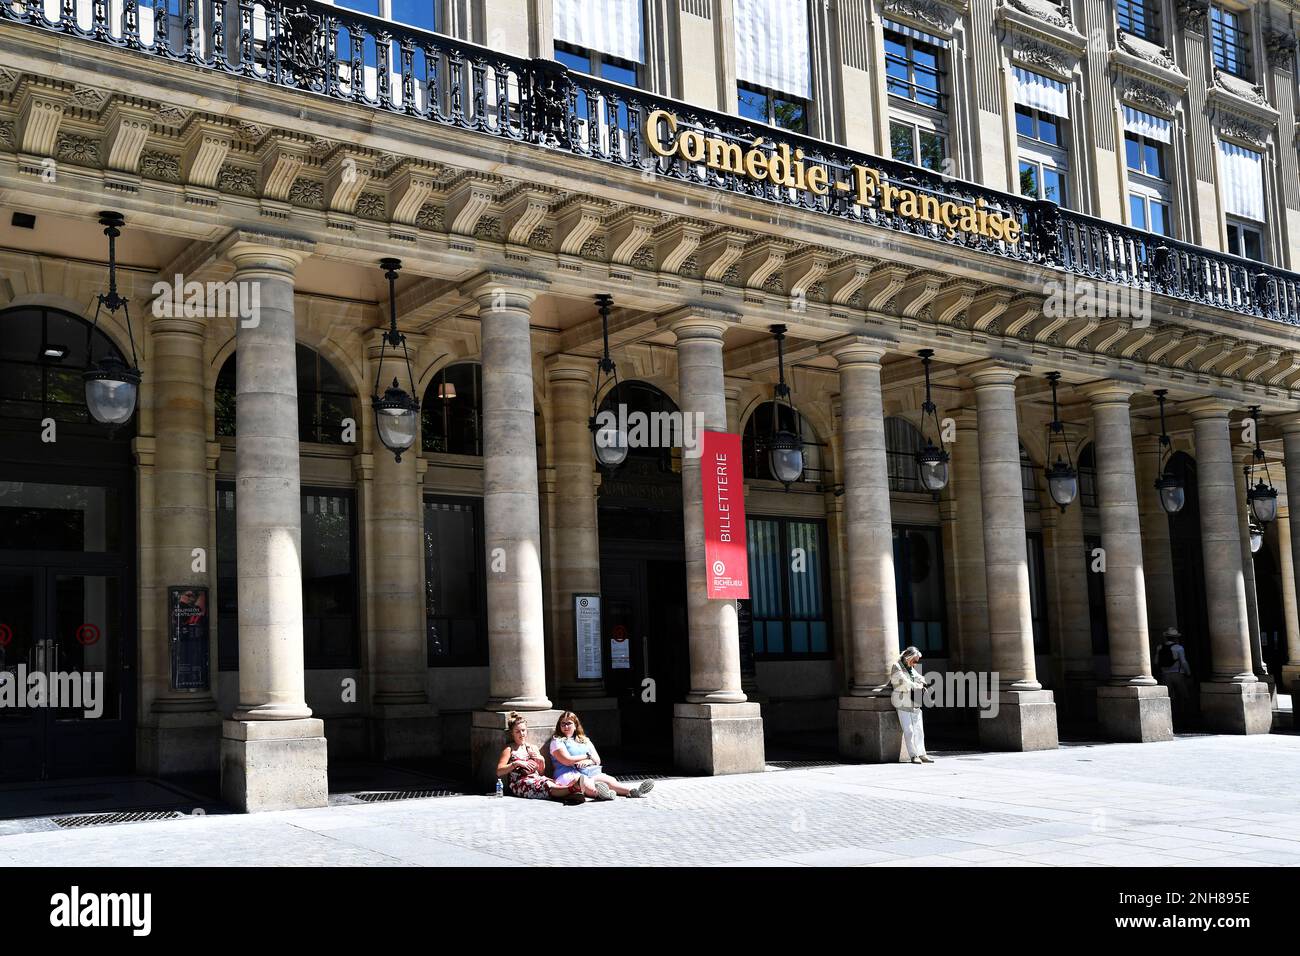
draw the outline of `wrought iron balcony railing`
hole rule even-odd
[[[638,171],[896,231],[1196,303],[1300,326],[1300,274],[1114,224],[1040,201],[993,189],[569,71],[553,60],[517,58],[454,39],[309,0],[0,0],[0,20],[32,27],[454,127],[576,154]],[[856,167],[869,167],[890,184],[937,202],[979,208],[1020,224],[1020,234],[1010,241],[887,208],[888,204],[859,201],[847,186],[817,190],[780,185],[736,171],[734,164],[687,160],[665,149],[664,120],[646,126],[657,109],[673,115],[679,132],[690,130],[743,154],[756,149],[769,161],[781,145],[801,152],[805,170],[821,167],[829,184],[850,183]]]

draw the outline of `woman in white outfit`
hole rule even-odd
[[[916,667],[922,656],[918,648],[909,645],[891,667],[890,682],[892,687],[891,700],[897,712],[901,726],[905,747],[912,763],[930,763],[934,761],[926,753],[921,709],[918,705],[917,691],[924,689],[926,685]]]

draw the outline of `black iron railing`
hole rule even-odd
[[[1040,201],[949,178],[926,170],[571,72],[555,61],[512,57],[454,39],[307,0],[0,0],[0,22],[8,21],[467,130],[576,154],[641,172],[904,233],[1196,303],[1300,325],[1300,275],[1093,218]],[[768,161],[782,146],[801,151],[805,171],[820,167],[831,189],[797,188],[748,175],[733,165],[695,161],[670,153],[666,120],[650,121],[658,109],[674,116],[677,136],[689,131],[744,153],[759,149]],[[857,167],[869,167],[895,188],[905,188],[934,206],[975,207],[1020,226],[1012,239],[893,209],[833,184],[852,182]]]

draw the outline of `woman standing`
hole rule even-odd
[[[916,692],[925,688],[927,684],[915,668],[922,656],[918,648],[909,645],[891,667],[890,680],[892,687],[891,700],[898,714],[906,749],[912,763],[930,763],[934,762],[926,753],[921,709],[917,706]]]
[[[561,784],[545,776],[545,758],[538,748],[526,741],[528,729],[525,717],[515,711],[508,714],[508,731],[514,747],[507,745],[500,756],[497,771],[498,778],[508,777],[507,786],[513,796],[528,798],[550,798],[576,804],[584,803],[586,793],[595,794],[595,787],[588,784],[581,778]]]
[[[633,789],[619,783],[616,778],[603,772],[599,755],[593,744],[586,736],[579,719],[575,713],[566,711],[560,716],[550,747],[551,754],[556,766],[556,782],[566,784],[584,780],[592,781],[599,799],[612,800],[617,795],[636,798],[645,796],[654,788],[653,780],[645,780]]]

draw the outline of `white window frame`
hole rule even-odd
[[[1139,140],[1139,145],[1154,144],[1160,150],[1166,178],[1170,175],[1171,145],[1125,129],[1123,134],[1125,142],[1125,158],[1124,167],[1128,185],[1128,196],[1141,198],[1146,208],[1146,225],[1140,226],[1133,221],[1130,204],[1126,204],[1125,215],[1130,226],[1154,232],[1150,227],[1150,204],[1154,202],[1164,206],[1166,231],[1156,235],[1174,236],[1172,185],[1170,178],[1163,179],[1141,171],[1132,169],[1127,163],[1127,140],[1131,136]]]
[[[1249,232],[1257,235],[1259,240],[1260,256],[1256,261],[1266,263],[1270,262],[1267,231],[1264,223],[1234,215],[1225,216],[1224,240],[1224,249],[1233,254],[1249,259],[1243,248],[1234,253],[1231,251],[1230,228],[1235,227],[1241,233]]]

